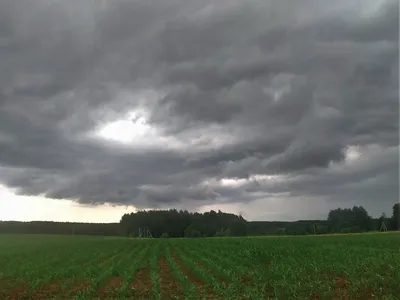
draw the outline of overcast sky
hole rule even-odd
[[[398,77],[399,1],[355,0],[275,0],[218,0],[75,0],[63,1],[41,0],[1,0],[0,5],[0,174],[1,194],[0,216],[4,219],[57,219],[91,221],[118,221],[122,213],[133,209],[158,208],[178,208],[201,211],[215,209],[243,214],[248,220],[285,220],[325,218],[331,208],[363,205],[374,217],[383,212],[390,214],[391,208],[399,199],[399,120]]]

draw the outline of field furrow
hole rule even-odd
[[[150,275],[151,272],[149,266],[144,266],[137,270],[135,278],[130,287],[132,291],[131,294],[136,299],[149,298],[152,291],[152,283]]]
[[[184,299],[182,286],[178,282],[170,268],[167,261],[164,252],[160,258],[159,258],[157,266],[158,268],[158,273],[160,280],[160,285],[161,299]]]
[[[196,277],[203,282],[204,282],[206,287],[210,294],[220,298],[224,295],[225,291],[228,284],[222,280],[214,274],[208,269],[199,263],[195,258],[197,257],[189,256],[183,251],[179,248],[175,248],[176,253],[178,258],[191,270]]]
[[[231,268],[227,269],[223,268],[221,265],[203,254],[203,251],[199,251],[198,249],[189,249],[186,253],[186,255],[190,257],[194,257],[196,260],[196,265],[200,268],[206,269],[214,278],[218,278],[220,283],[221,282],[223,286],[228,287],[232,282],[234,278],[233,277],[231,272]]]
[[[133,296],[132,282],[133,282],[138,271],[146,262],[149,252],[149,246],[142,245],[137,253],[133,253],[126,258],[128,258],[128,262],[126,266],[123,270],[122,277],[123,279],[118,289],[117,293],[119,297]]]
[[[195,274],[180,258],[174,251],[172,254],[173,259],[176,263],[179,269],[183,272],[184,276],[186,276],[188,282],[194,286],[200,299],[216,299],[216,296],[212,289],[206,282],[202,280],[197,276]]]
[[[15,300],[19,299],[23,297],[28,294],[29,286],[25,283],[20,281],[14,280],[7,278],[0,278],[0,299],[10,299]]]
[[[68,292],[64,293],[68,299],[75,299],[77,295],[78,295],[87,289],[89,285],[89,281],[85,280],[76,280],[68,286]]]

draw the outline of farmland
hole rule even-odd
[[[0,235],[0,299],[228,299],[399,299],[400,291],[400,235],[395,233],[377,234],[325,236],[287,237],[209,238],[189,239],[141,239],[40,235]]]

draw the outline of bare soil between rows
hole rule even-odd
[[[158,271],[160,283],[160,290],[162,299],[184,299],[183,289],[179,282],[176,280],[175,276],[169,266],[165,256],[163,255],[158,261],[157,268],[158,266]]]
[[[212,287],[202,280],[195,275],[192,270],[190,270],[178,256],[174,251],[172,254],[173,258],[178,265],[179,267],[188,279],[190,283],[192,283],[196,288],[202,299],[216,299],[218,298],[216,294],[213,291]]]
[[[135,279],[130,286],[130,291],[129,296],[132,296],[134,299],[139,298],[150,298],[152,290],[152,283],[150,275],[151,272],[149,267],[145,266],[137,270],[135,277]]]

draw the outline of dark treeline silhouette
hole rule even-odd
[[[344,209],[338,208],[330,211],[326,220],[303,220],[294,222],[272,221],[247,221],[241,216],[233,214],[212,211],[204,213],[193,213],[176,209],[164,210],[139,211],[135,213],[124,214],[119,223],[79,223],[38,221],[32,222],[0,221],[0,233],[21,234],[51,234],[121,236],[138,237],[140,228],[149,230],[153,237],[202,237],[227,236],[287,235],[325,234],[334,233],[353,233],[384,230],[400,230],[400,216],[399,212],[400,204],[394,204],[392,214],[389,218],[383,214],[378,218],[372,218],[362,206],[356,206]]]
[[[0,221],[0,233],[19,234],[56,234],[79,235],[90,235],[113,236],[122,235],[120,223],[79,223],[63,222],[41,221],[24,222],[12,221]]]
[[[148,228],[154,237],[201,237],[224,236],[269,235],[294,235],[317,234],[340,233],[352,233],[385,230],[395,230],[400,228],[399,219],[399,204],[393,205],[393,215],[388,218],[383,214],[380,218],[374,219],[368,213],[362,206],[356,206],[344,209],[339,208],[330,211],[327,220],[305,220],[293,222],[263,221],[256,221],[248,222],[240,216],[225,213],[212,211],[204,213],[192,213],[185,211],[170,210],[158,211],[140,211],[135,213],[125,214],[120,221],[122,232],[127,236],[138,236],[139,232],[139,228]]]
[[[159,210],[141,211],[134,213],[126,214],[122,216],[120,223],[124,233],[129,236],[137,236],[139,232],[139,228],[148,228],[154,237],[166,236],[173,237],[190,237],[213,236],[217,234],[222,236],[227,235],[247,235],[247,222],[241,216],[220,212],[211,211],[204,213],[192,213],[185,211],[172,209],[170,210]]]

